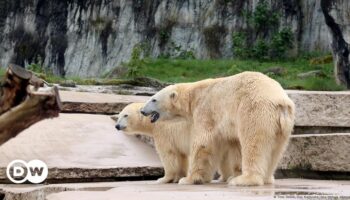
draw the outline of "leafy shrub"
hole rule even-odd
[[[271,51],[270,56],[272,57],[281,58],[285,57],[286,51],[292,48],[293,48],[293,34],[290,28],[283,28],[282,30],[275,34],[272,38],[270,46]]]
[[[266,60],[271,59],[281,59],[286,57],[286,53],[289,49],[293,48],[293,41],[294,39],[293,34],[290,28],[283,28],[282,30],[274,34],[271,40],[259,38],[253,43],[251,48],[247,43],[247,40],[244,32],[237,32],[233,33],[232,37],[232,41],[233,45],[232,47],[234,55],[240,58],[252,58],[261,60],[262,59]]]
[[[266,0],[260,0],[257,4],[256,8],[252,13],[243,11],[244,15],[247,20],[247,29],[232,33],[232,50],[234,55],[240,58],[252,58],[261,60],[262,59],[266,60],[269,59],[281,59],[286,57],[286,53],[289,49],[293,48],[293,44],[294,40],[293,33],[290,28],[286,27],[278,30],[279,13],[272,10],[269,6]]]
[[[261,60],[270,58],[269,57],[269,53],[268,55],[269,49],[269,44],[263,40],[262,39],[258,39],[255,43],[252,50],[252,57]]]
[[[44,73],[44,70],[41,64],[35,63],[30,64],[28,67],[27,65],[27,69],[33,72],[38,73]]]
[[[277,25],[278,23],[278,13],[274,12],[270,9],[268,4],[266,0],[260,0],[257,4],[257,5],[253,14],[252,15],[251,19],[253,22],[254,27],[258,30],[262,30],[263,29],[272,27]]]
[[[232,44],[232,49],[234,53],[234,55],[240,58],[244,58],[248,57],[247,46],[246,41],[247,39],[244,33],[242,32],[234,32],[232,35],[232,40],[233,46]]]
[[[194,51],[192,48],[188,49],[183,49],[181,45],[177,45],[176,43],[172,41],[170,44],[169,49],[168,47],[167,51],[161,53],[158,57],[158,58],[165,59],[173,58],[176,59],[194,59],[196,58],[194,52]]]
[[[133,78],[139,76],[139,68],[142,61],[141,59],[142,49],[140,44],[138,44],[133,47],[131,55],[131,59],[130,60],[126,65],[128,69],[127,74],[127,76]]]

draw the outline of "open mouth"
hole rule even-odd
[[[158,112],[152,112],[151,115],[150,119],[151,117],[151,123],[153,123],[157,121],[159,119],[160,115]]]

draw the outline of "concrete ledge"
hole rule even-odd
[[[294,135],[291,139],[290,143],[286,152],[281,162],[280,167],[281,169],[294,170],[322,171],[350,172],[350,133],[330,134],[308,135]]]
[[[291,99],[295,102],[296,108],[296,126],[325,126],[346,127],[350,127],[350,92],[331,92],[309,91],[287,91]]]
[[[149,98],[145,96],[119,95],[98,93],[77,92],[60,91],[63,106],[62,111],[64,113],[86,113],[109,114],[114,114],[118,113],[127,105],[134,102],[144,102]]]
[[[295,103],[296,105],[296,126],[313,127],[350,127],[350,92],[330,92],[308,91],[287,91],[288,94]],[[146,96],[118,95],[97,93],[72,92],[64,91],[60,91],[63,104],[63,112],[76,113],[91,113],[112,114],[119,113],[127,104],[134,102],[145,102],[150,97]]]
[[[350,172],[350,133],[336,133],[332,134],[292,135],[289,145],[279,165],[279,169],[292,171],[300,175],[306,171],[311,171],[328,172],[326,171],[335,172]],[[154,147],[152,139],[149,137],[141,135],[137,137],[150,146]],[[283,177],[288,177],[288,173],[285,173]],[[349,175],[344,178],[348,179]],[[301,172],[297,172],[299,169]]]

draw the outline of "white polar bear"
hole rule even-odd
[[[189,174],[184,178],[180,180],[180,184],[198,184],[208,182],[215,170],[216,156],[221,153],[216,150],[217,141],[234,141],[233,148],[239,148],[242,160],[242,175],[231,179],[229,184],[249,186],[273,183],[274,179],[274,172],[287,145],[294,125],[294,104],[278,82],[258,72],[245,72],[229,77],[221,78],[216,81],[202,81],[191,83],[176,84],[165,88],[156,94],[149,100],[141,111],[143,115],[151,115],[152,122],[162,119],[171,119],[175,117],[183,117],[193,123],[194,133],[191,142],[190,164]],[[231,159],[235,159],[240,155],[234,155]]]
[[[160,183],[178,182],[180,178],[187,176],[188,163],[188,159],[192,137],[192,123],[184,118],[175,118],[171,120],[161,120],[155,124],[147,117],[141,115],[140,110],[144,105],[144,103],[132,103],[125,107],[118,116],[116,127],[117,129],[122,131],[127,134],[143,134],[152,137],[154,140],[155,146],[164,167],[165,175],[156,181]],[[229,151],[229,145],[222,142],[223,143],[217,145],[218,151],[223,153],[218,156],[218,165],[220,177],[220,181],[226,181],[231,176],[236,176],[240,174],[240,160],[238,160],[233,164],[231,160],[227,159]]]

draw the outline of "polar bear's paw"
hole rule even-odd
[[[221,175],[218,180],[218,181],[222,183],[223,182],[227,182],[228,181],[230,177],[228,177]]]
[[[274,184],[275,179],[273,175],[269,177],[264,180],[264,183],[267,184]]]
[[[264,181],[262,177],[259,175],[240,175],[240,176],[230,179],[229,184],[229,185],[238,186],[259,186],[264,185]]]
[[[181,185],[189,185],[194,183],[188,179],[190,178],[186,177],[184,177],[180,179],[178,183]]]
[[[184,177],[180,179],[179,184],[184,185],[191,185],[195,184],[196,185],[203,184],[206,182],[202,179],[204,178],[199,177],[195,178],[191,177]]]
[[[156,183],[158,184],[162,184],[169,183],[173,181],[173,178],[167,177],[163,177],[158,179],[157,179]]]

